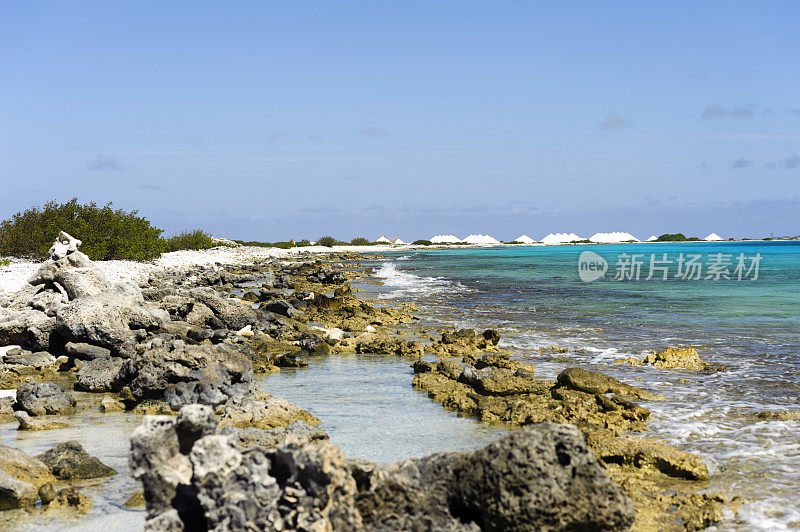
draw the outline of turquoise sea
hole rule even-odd
[[[704,457],[713,474],[709,489],[743,496],[747,501],[737,516],[731,516],[719,530],[800,529],[800,421],[759,421],[752,415],[762,410],[800,411],[800,242],[723,242],[719,243],[671,243],[439,249],[395,253],[373,264],[384,283],[377,298],[417,302],[421,315],[433,325],[500,329],[504,346],[533,361],[540,376],[551,377],[574,361],[664,394],[668,400],[644,404],[654,412],[649,430],[654,435]],[[634,356],[640,357],[669,346],[695,346],[704,360],[727,366],[722,372],[702,373],[634,367],[613,361]],[[609,264],[605,277],[586,283],[579,278],[578,259],[585,250],[598,254]],[[703,270],[691,272],[691,279],[681,278],[691,257]],[[638,281],[630,257],[635,255],[641,269]],[[550,346],[568,349],[566,353],[552,353]],[[656,269],[648,281],[651,258]],[[625,280],[614,279],[621,271]]]

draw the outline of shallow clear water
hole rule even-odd
[[[34,456],[38,455],[63,442],[73,440],[81,444],[88,453],[98,457],[101,461],[117,470],[119,474],[111,478],[80,481],[74,484],[94,503],[92,509],[87,517],[71,520],[41,518],[32,520],[26,519],[14,520],[21,515],[16,511],[3,512],[4,523],[0,527],[13,526],[17,530],[55,531],[69,529],[95,530],[112,529],[116,532],[142,530],[144,523],[144,510],[127,510],[122,506],[133,492],[141,489],[141,485],[128,475],[128,458],[130,446],[130,434],[141,423],[142,415],[114,413],[104,414],[97,410],[98,395],[74,392],[80,403],[87,406],[75,415],[64,419],[71,426],[61,429],[42,431],[18,431],[16,422],[0,425],[0,444],[16,447]],[[61,482],[57,487],[69,485]]]
[[[763,410],[800,410],[800,243],[724,243],[592,245],[434,250],[400,254],[376,263],[378,274],[385,282],[377,297],[388,300],[416,302],[431,325],[499,327],[503,337],[501,345],[518,351],[535,362],[539,376],[552,377],[573,360],[629,381],[641,379],[644,385],[667,396],[667,401],[644,404],[654,412],[650,425],[652,433],[706,459],[713,473],[710,489],[744,496],[748,501],[737,518],[726,521],[719,529],[770,530],[800,527],[800,422],[757,422],[747,415]],[[711,255],[722,253],[730,256],[732,274],[739,254],[761,257],[758,280],[674,280],[679,254],[700,254],[706,266]],[[612,363],[618,359],[642,355],[669,346],[695,346],[704,360],[728,365],[728,370],[711,374],[641,368]],[[587,249],[608,260],[610,272],[605,278],[586,284],[578,276],[578,256]],[[621,253],[642,255],[644,264],[640,281],[612,280]],[[664,252],[672,261],[669,280],[646,280],[650,254],[662,259]],[[554,345],[570,349],[570,353],[554,356],[538,351]]]
[[[416,391],[411,387],[412,373],[409,361],[380,355],[335,355],[311,361],[308,368],[283,370],[262,380],[262,388],[276,396],[283,397],[314,414],[321,420],[321,427],[329,433],[331,442],[339,446],[347,458],[361,458],[386,463],[433,453],[480,448],[500,437],[506,431],[447,411],[427,398],[427,393]]]

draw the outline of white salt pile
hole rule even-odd
[[[635,242],[639,242],[638,239],[629,233],[625,232],[612,232],[610,233],[597,233],[590,237],[589,240],[596,243],[610,243]]]
[[[471,234],[462,241],[470,244],[501,244],[498,240],[488,235],[480,234]]]
[[[715,233],[712,233],[703,239],[706,241],[721,241],[723,240],[720,236]]]
[[[463,241],[451,233],[447,235],[435,235],[429,239],[431,243],[438,244],[459,243]]]
[[[392,243],[392,240],[388,239],[385,235],[382,235],[381,237],[376,240],[376,242],[383,243]]]
[[[651,242],[659,240],[657,239],[659,238],[654,235],[646,239],[646,242]]]
[[[395,245],[406,245],[407,243],[402,240],[398,235],[394,240],[390,241]]]
[[[528,236],[523,234],[515,239],[514,241],[517,242],[525,244],[531,244],[536,242],[536,241]]]
[[[581,237],[574,233],[552,233],[541,239],[542,243],[551,245],[554,244],[558,244],[569,243],[575,241],[583,240]]]

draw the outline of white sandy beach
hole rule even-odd
[[[347,251],[356,252],[377,253],[402,249],[413,249],[417,247],[405,246],[400,248],[389,245],[376,245],[374,246],[338,246],[330,247],[318,246],[298,247],[287,249],[244,246],[240,247],[218,247],[201,251],[186,250],[167,253],[152,261],[141,262],[118,260],[94,261],[110,282],[114,283],[127,281],[137,283],[144,280],[153,272],[165,269],[182,269],[200,265],[227,264],[244,264],[254,260],[270,258],[289,258],[304,253],[326,253]],[[21,289],[42,263],[28,260],[11,259],[11,265],[0,268],[0,292],[12,293]]]

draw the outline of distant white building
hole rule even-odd
[[[524,244],[531,244],[536,242],[536,241],[528,236],[523,234],[515,239],[513,241],[518,242]]]
[[[488,235],[480,234],[472,234],[465,238],[463,242],[471,244],[501,244],[498,240]]]
[[[552,233],[541,239],[542,243],[551,245],[556,244],[562,244],[577,241],[584,239],[574,233]]]
[[[459,243],[463,241],[456,236],[451,234],[449,235],[437,235],[430,238],[430,242],[437,244]]]
[[[596,243],[610,243],[635,242],[639,242],[638,239],[629,233],[625,232],[612,232],[610,233],[596,233],[589,238],[590,241]]]
[[[387,243],[391,244],[393,241],[389,239],[384,235],[381,236],[381,237],[376,240],[376,242],[383,243]]]
[[[657,239],[659,238],[654,235],[646,239],[646,242],[651,242],[659,240]]]
[[[715,233],[711,233],[703,239],[706,241],[721,241],[724,239]]]

